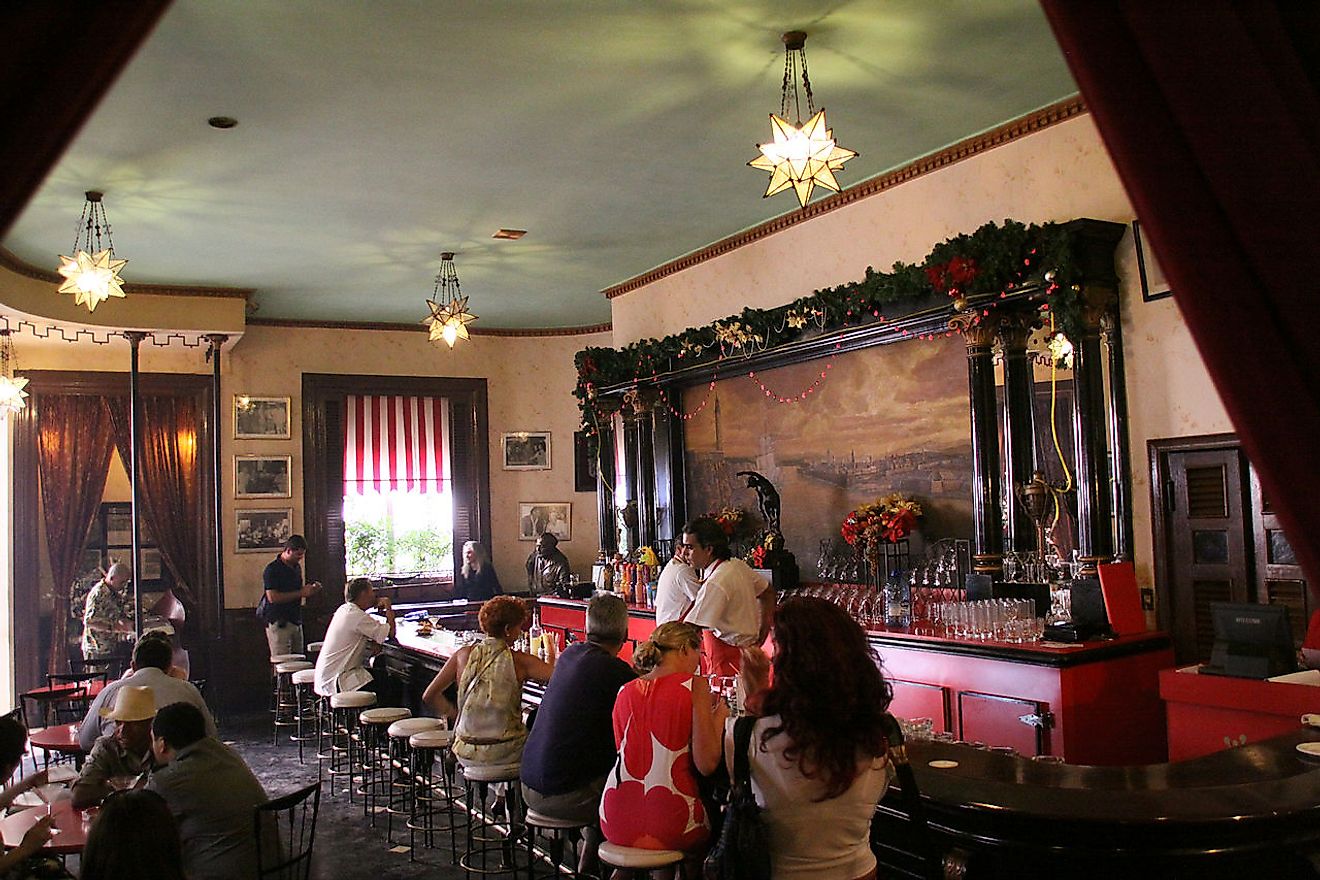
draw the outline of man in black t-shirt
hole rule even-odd
[[[295,534],[287,539],[280,554],[267,565],[263,573],[264,596],[261,605],[261,616],[266,624],[266,631],[271,657],[280,654],[301,654],[304,649],[301,612],[302,600],[316,594],[321,588],[319,581],[304,585],[301,564],[308,547],[303,536]]]
[[[579,867],[580,873],[596,875],[597,849],[601,839],[598,817],[601,796],[616,753],[611,715],[619,689],[637,676],[631,667],[617,657],[628,632],[628,610],[620,596],[602,593],[591,600],[587,612],[587,642],[570,645],[558,658],[525,746],[521,764],[522,788],[526,805],[541,814],[587,825]]]

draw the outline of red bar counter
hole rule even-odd
[[[1300,715],[1320,712],[1320,687],[1302,684],[1198,674],[1198,667],[1162,670],[1159,677],[1160,694],[1166,705],[1170,761],[1187,760],[1230,748],[1261,741],[1300,729]]]

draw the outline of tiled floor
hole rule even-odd
[[[397,878],[426,878],[430,880],[457,880],[464,876],[461,870],[450,865],[448,846],[418,851],[418,858],[425,861],[410,862],[408,852],[391,852],[385,837],[385,822],[382,816],[374,830],[364,818],[361,800],[351,803],[342,791],[330,797],[324,788],[317,825],[312,877],[318,880],[393,880]],[[272,746],[269,716],[263,713],[258,715],[222,719],[220,737],[240,751],[269,794],[274,797],[314,782],[318,776],[311,750],[307,751],[308,763],[299,766],[296,743],[285,742]],[[400,821],[395,818],[395,841],[407,844],[407,833],[399,833]]]

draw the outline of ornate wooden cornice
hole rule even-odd
[[[987,319],[978,311],[955,313],[948,321],[949,328],[963,335],[969,354],[975,351],[989,352],[994,344],[999,326],[997,315]]]
[[[249,302],[255,293],[254,289],[242,288],[165,284],[125,283],[123,289],[127,295],[138,294],[222,298],[240,298]],[[64,281],[57,273],[28,263],[5,248],[0,247],[0,267],[19,275],[58,286]]]
[[[247,326],[259,326],[313,329],[356,330],[411,332],[429,332],[429,328],[419,323],[366,322],[249,317],[246,322]],[[469,325],[469,333],[475,336],[533,338],[587,335],[612,331],[612,323],[606,322],[600,324],[559,328],[477,328]]]
[[[892,171],[867,180],[833,195],[728,237],[628,280],[601,290],[607,299],[614,298],[788,228],[968,158],[1088,112],[1081,98],[1074,96],[1041,109],[987,132],[972,137]]]

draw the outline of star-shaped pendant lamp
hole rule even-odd
[[[781,97],[781,114],[770,114],[773,138],[771,142],[758,145],[761,155],[748,162],[748,166],[771,173],[764,197],[770,197],[792,186],[801,206],[805,206],[816,185],[838,192],[840,187],[833,173],[842,169],[845,162],[857,156],[856,152],[839,146],[826,122],[825,110],[815,108],[807,69],[804,32],[792,31],[782,35],[785,46],[785,66]],[[807,98],[808,121],[802,123],[797,72],[800,64],[801,82]],[[796,123],[789,123],[790,90]]]
[[[25,389],[29,379],[13,375],[14,361],[9,328],[2,328],[0,332],[0,417],[25,409],[28,393]]]
[[[458,339],[470,339],[467,325],[476,321],[478,316],[467,312],[468,297],[462,294],[453,258],[454,252],[443,252],[441,256],[441,267],[435,278],[433,298],[426,301],[431,313],[421,322],[430,326],[430,341],[444,341],[451,350]]]
[[[86,191],[86,199],[76,235],[72,256],[60,255],[61,264],[57,271],[66,279],[58,289],[59,293],[74,294],[76,305],[84,305],[93,313],[99,304],[111,297],[125,297],[119,272],[128,260],[116,259],[110,228],[102,200],[104,195],[98,191]]]

